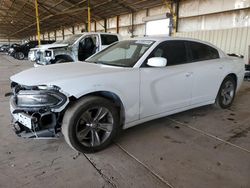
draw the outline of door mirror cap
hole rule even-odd
[[[148,58],[147,65],[148,65],[152,67],[165,67],[167,64],[167,59],[162,57],[154,57],[149,59]]]

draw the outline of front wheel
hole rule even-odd
[[[57,59],[54,63],[55,64],[68,62],[64,59]]]
[[[16,58],[19,60],[23,60],[25,57],[24,53],[20,52],[17,52],[16,54]]]
[[[111,101],[100,97],[91,96],[82,99],[76,102],[71,106],[68,109],[65,113],[63,120],[62,128],[62,132],[64,136],[67,143],[74,149],[80,152],[85,153],[90,153],[98,151],[103,149],[107,147],[112,141],[118,132],[119,124],[119,119],[118,110]]]
[[[232,104],[235,96],[236,88],[236,83],[235,78],[234,80],[231,76],[227,76],[222,83],[217,96],[216,101],[216,106],[220,107],[224,109],[230,107]]]

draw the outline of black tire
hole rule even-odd
[[[24,53],[20,52],[17,52],[16,54],[16,58],[19,60],[23,60],[25,57]]]
[[[13,55],[14,58],[17,59],[19,58],[17,58],[17,54],[16,51]]]
[[[90,97],[85,97],[77,101],[68,108],[64,115],[62,126],[62,132],[64,136],[66,142],[75,150],[84,153],[91,153],[96,152],[103,149],[107,147],[117,135],[120,129],[119,120],[118,110],[112,102],[108,100],[101,97],[93,96],[88,96]],[[95,118],[102,113],[101,112],[98,114],[99,111],[98,108],[105,109],[107,112],[107,114],[99,118]],[[99,128],[98,129],[99,123],[104,127],[104,124],[110,126],[106,130],[110,129],[110,131],[105,131]],[[111,128],[111,123],[104,122],[100,123],[102,121],[110,121],[112,118],[112,131]],[[79,134],[81,137],[83,133],[84,135],[80,142]],[[87,118],[85,114],[89,114]],[[90,123],[90,118],[91,120],[92,123]],[[95,108],[97,109],[95,113]],[[97,119],[96,121],[93,119]]]
[[[216,98],[216,102],[215,103],[216,107],[219,107],[223,109],[229,108],[232,104],[234,100],[236,91],[236,83],[235,79],[231,76],[227,76],[223,81],[221,85],[218,93]]]
[[[64,59],[57,59],[54,64],[63,63],[68,62]]]

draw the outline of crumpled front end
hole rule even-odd
[[[55,87],[41,86],[36,86],[32,87],[22,86],[16,83],[12,83],[12,95],[10,101],[10,110],[13,118],[12,121],[13,128],[16,134],[21,137],[28,138],[51,138],[58,137],[61,127],[61,123],[65,108],[68,103],[68,98],[64,94],[60,92],[60,88]]]
[[[38,50],[36,53],[36,63],[40,65],[46,65],[51,64],[51,60],[52,62],[55,58],[54,56],[54,52],[55,51],[51,50],[47,49],[49,50]]]
[[[36,55],[37,49],[30,49],[29,53],[28,54],[28,60],[33,62],[36,61]]]
[[[8,51],[8,55],[13,56],[14,56],[15,50],[14,48],[10,48]]]
[[[55,58],[54,55],[54,51],[49,49],[44,50],[44,49],[35,48],[30,50],[28,55],[28,59],[33,62],[37,62],[35,63],[39,65],[44,65],[51,64],[51,60],[52,62]]]

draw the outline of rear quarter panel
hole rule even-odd
[[[243,59],[235,57],[234,57],[227,56],[222,58],[222,61],[224,65],[224,73],[225,77],[230,74],[235,74],[237,77],[237,91],[239,90],[240,86],[241,86],[244,79],[245,69],[245,64]]]

